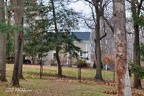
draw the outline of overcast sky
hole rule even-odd
[[[87,3],[83,1],[77,1],[79,2],[71,3],[69,6],[69,7],[75,9],[73,10],[77,10],[75,11],[83,14],[81,15],[86,15],[84,16],[89,15],[90,15],[91,11],[90,7],[89,7],[88,3]],[[79,30],[74,30],[77,31],[88,32],[92,31],[85,25],[83,24],[81,25]]]
[[[89,4],[83,1],[79,1],[75,3],[71,3],[70,6],[70,7],[79,12],[82,12],[84,14],[89,14],[91,9],[90,8],[88,5]]]

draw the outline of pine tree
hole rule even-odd
[[[66,5],[67,5],[66,2],[62,1],[64,0],[60,1],[50,0],[50,3],[52,7],[52,17],[53,18],[49,19],[53,21],[54,29],[54,30],[56,34],[56,41],[57,39],[56,46],[56,50],[55,48],[56,54],[56,58],[58,66],[58,76],[60,76],[61,78],[62,74],[62,69],[60,60],[59,55],[59,51],[60,53],[62,43],[60,38],[60,34],[58,33],[63,32],[70,32],[72,28],[73,29],[77,27],[74,26],[76,25],[78,21],[77,18],[78,14],[71,9],[67,8]],[[69,47],[70,49],[70,44]],[[75,47],[77,46],[72,46]],[[74,54],[74,51],[73,52]]]

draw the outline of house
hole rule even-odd
[[[80,47],[83,52],[79,52],[78,55],[79,53],[79,57],[84,58],[85,58],[87,63],[90,63],[91,59],[91,55],[90,55],[91,53],[90,48],[91,50],[90,45],[90,40],[89,42],[90,38],[90,32],[73,32],[77,38],[81,39],[81,42],[74,41],[74,45]],[[44,62],[43,61],[44,65],[50,65],[48,66],[53,65],[57,65],[56,56],[55,58],[56,53],[54,49],[53,51],[51,51],[46,54],[48,54],[44,59],[43,58]],[[70,60],[69,55],[68,53],[64,54],[63,52],[60,52],[60,56],[61,64],[64,65],[68,65],[74,63],[74,61],[72,60]]]

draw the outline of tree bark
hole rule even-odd
[[[21,30],[17,30],[15,33],[15,59],[13,72],[12,79],[12,85],[15,86],[19,86],[19,73],[20,69],[19,71],[20,65],[21,59],[20,61],[22,53],[21,53],[22,51],[21,50],[23,43],[22,45],[23,35],[23,26],[22,28],[23,20],[23,14],[24,10],[23,12],[24,7],[24,3],[23,0],[14,0],[14,4],[15,6],[14,11],[14,15],[15,25],[22,25],[20,26],[19,26]]]
[[[37,64],[37,62],[36,55],[32,55],[32,63],[30,64]]]
[[[101,63],[101,53],[100,38],[100,19],[101,15],[100,14],[100,10],[98,6],[99,6],[98,3],[99,5],[99,1],[98,0],[94,1],[94,0],[93,1],[95,5],[96,15],[96,20],[95,31],[95,35],[96,39],[95,40],[95,53],[96,57],[95,55],[96,61],[96,67],[97,65],[96,70],[96,77],[95,75],[96,80],[98,80],[103,81],[102,74],[102,70],[101,66],[102,68]]]
[[[42,53],[40,53],[39,60],[40,60],[39,65],[40,63],[40,79],[42,79],[43,72],[43,68],[42,57]]]
[[[125,8],[125,0],[113,0],[113,7],[114,13],[113,11],[114,17],[114,33],[115,45],[115,49],[116,53],[115,54],[116,58],[115,56],[116,71],[118,87],[118,96],[132,96],[130,81],[128,69],[127,54],[127,49],[126,32],[126,25]]]
[[[4,82],[5,81],[7,81],[6,76],[6,36],[4,35],[7,35],[1,32],[0,33],[0,45],[1,43],[0,48],[0,80]],[[4,0],[1,0],[0,3],[1,8],[0,9],[0,18],[1,16],[0,21],[1,22],[5,23],[5,14],[4,7],[1,6],[4,6]]]
[[[55,27],[56,37],[57,41],[56,50],[56,58],[58,66],[58,76],[62,77],[62,69],[60,60],[59,55],[59,45],[60,47],[59,40],[59,36],[57,24],[56,16],[55,9],[54,0],[51,0],[53,12],[53,18]]]
[[[135,0],[131,0],[131,4],[132,16],[133,20],[134,24],[133,22],[134,30],[134,36],[135,34],[134,41],[134,48],[133,52],[134,50],[133,57],[134,64],[136,64],[140,66],[140,54],[139,45],[140,47],[139,40],[139,24],[138,26],[137,22],[134,22],[138,20],[136,20],[137,18],[135,16],[136,13],[139,17],[140,12],[140,8],[135,6],[137,5],[134,3],[136,3]],[[140,80],[135,72],[134,75],[134,80],[133,87],[136,88],[140,88],[141,90],[142,87],[141,82],[141,78]]]
[[[59,57],[59,49],[57,45],[56,50],[56,56],[58,67],[58,76],[62,77],[62,70],[61,63]]]
[[[23,38],[21,44],[22,42],[22,45],[20,51],[20,57],[19,64],[20,62],[19,71],[19,77],[20,79],[24,79],[23,72]],[[23,35],[23,34],[22,33],[22,35]]]
[[[80,83],[81,81],[81,68],[78,68],[78,79]]]
[[[4,33],[0,33],[0,45],[1,43],[0,48],[0,72],[1,70],[0,76],[0,80],[3,82],[7,81],[6,76],[6,38],[4,37],[6,37]]]
[[[135,34],[134,41],[134,51],[133,56],[134,64],[136,64],[140,66],[140,54],[139,45],[140,47],[139,40],[139,26],[135,24],[134,25],[134,31],[135,29],[134,34]],[[141,80],[137,75],[138,74],[134,73],[134,80],[133,87],[136,88],[142,89]]]

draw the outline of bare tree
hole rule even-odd
[[[116,52],[115,54],[116,58],[115,56],[116,70],[118,86],[118,96],[132,96],[131,88],[130,84],[130,80],[128,72],[128,68],[127,55],[127,49],[126,32],[126,24],[125,7],[125,0],[113,0],[113,8],[114,12],[113,10],[114,18],[114,31],[115,47]]]
[[[109,24],[108,20],[104,17],[104,9],[110,2],[109,0],[103,1],[105,0],[86,0],[84,1],[89,2],[91,8],[93,21],[94,22],[93,26],[90,25],[86,22],[85,18],[84,20],[86,24],[89,28],[93,29],[95,33],[95,41],[94,39],[95,45],[94,43],[95,47],[95,59],[97,68],[96,69],[96,74],[95,78],[98,80],[103,81],[102,74],[102,70],[101,72],[102,68],[101,53],[101,45],[100,47],[101,43],[100,40],[101,40],[106,36],[106,32],[102,37],[100,33],[101,32],[100,28],[101,30],[101,24],[102,18],[103,18],[105,22],[103,22],[103,23],[107,22],[106,23],[108,22],[107,26],[108,24],[108,26],[112,24]]]
[[[97,0],[93,0],[93,2],[95,6],[96,19],[95,30],[95,34],[96,32],[95,37],[96,37],[95,42],[95,47],[96,61],[97,68],[96,69],[96,74],[95,78],[99,80],[103,80],[102,75],[102,73],[101,68],[102,70],[101,65],[101,54],[100,39],[100,21],[101,13],[99,13],[103,10],[100,8],[99,7],[99,1]]]
[[[23,26],[22,28],[23,20],[23,14],[24,10],[23,12],[24,8],[24,1],[22,0],[14,0],[14,3],[13,3],[15,6],[14,10],[14,14],[15,26],[16,24],[19,28],[17,29],[20,29],[15,32],[15,58],[14,67],[12,79],[12,85],[15,86],[19,86],[19,76],[20,68],[19,70],[20,66],[20,65],[22,53],[21,49],[23,44],[22,45],[23,39],[23,30],[22,32],[23,28],[22,30]]]
[[[1,43],[0,48],[0,80],[3,81],[7,81],[6,76],[6,36],[4,35],[7,35],[1,32],[0,35],[0,45]],[[0,21],[1,23],[5,23],[5,16],[4,5],[3,7],[4,3],[4,0],[1,0],[0,3]]]

